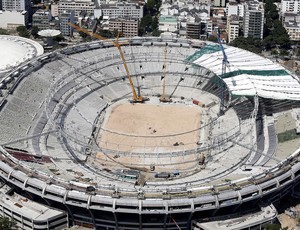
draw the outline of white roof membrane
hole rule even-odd
[[[209,69],[224,80],[228,87],[230,92],[234,95],[247,96],[252,96],[256,95],[267,98],[272,98],[281,100],[285,99],[296,100],[300,100],[300,85],[298,77],[293,76],[290,72],[278,64],[268,59],[248,51],[233,47],[225,46],[225,52],[227,56],[228,63],[226,67],[226,72],[222,77],[222,66],[223,56],[222,51],[218,51],[203,54],[193,62],[198,65],[202,66]]]

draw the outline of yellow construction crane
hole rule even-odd
[[[163,67],[164,71],[163,80],[163,90],[160,100],[160,102],[170,102],[173,100],[169,97],[170,98],[166,98],[165,91],[166,75],[166,58],[167,48],[165,45],[164,54],[164,63]]]
[[[118,31],[118,34],[115,40],[112,40],[101,36],[101,35],[93,33],[85,29],[71,23],[68,23],[70,26],[77,30],[87,34],[100,40],[107,41],[111,42],[114,46],[116,46],[120,54],[120,56],[123,62],[124,67],[126,71],[130,84],[132,90],[133,98],[132,102],[135,103],[142,103],[145,101],[149,100],[150,99],[146,97],[142,97],[140,94],[140,90],[138,87],[138,95],[136,92],[128,67],[126,63],[125,58],[122,51],[121,46],[122,45],[127,44],[127,42],[119,42],[119,37],[120,33]]]

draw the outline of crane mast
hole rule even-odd
[[[223,78],[226,73],[226,67],[228,62],[226,53],[225,52],[225,51],[220,38],[220,33],[218,30],[217,36],[220,49],[221,50],[223,55],[222,64],[222,72],[221,76],[222,80]],[[224,82],[221,87],[222,87],[221,90],[221,100],[220,111],[220,115],[223,115],[224,113],[225,106],[224,103]]]
[[[107,41],[111,42],[114,46],[116,46],[118,50],[124,66],[127,76],[128,77],[132,92],[133,99],[132,100],[133,103],[142,103],[145,101],[149,100],[149,98],[141,96],[140,93],[137,94],[134,86],[130,72],[128,67],[123,53],[121,47],[121,45],[126,44],[126,42],[119,43],[119,37],[120,33],[119,32],[115,40],[115,41],[106,38],[94,33],[92,33],[85,29],[73,24],[69,23],[68,23],[70,26],[77,30],[87,34],[98,39],[103,41]]]
[[[164,71],[163,80],[162,95],[160,99],[160,102],[170,102],[172,101],[171,97],[167,98],[166,97],[165,91],[166,75],[166,60],[167,48],[165,45],[164,54],[164,63],[163,67]]]

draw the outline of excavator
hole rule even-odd
[[[123,65],[126,71],[127,76],[129,80],[133,96],[131,103],[142,103],[148,100],[149,100],[149,98],[141,96],[140,92],[140,88],[138,86],[138,93],[136,93],[136,92],[128,66],[127,66],[125,58],[121,48],[121,45],[127,44],[127,42],[119,42],[119,38],[120,34],[118,31],[118,34],[115,40],[112,40],[101,36],[101,35],[94,33],[91,32],[74,24],[70,23],[68,23],[70,26],[77,30],[87,34],[98,39],[103,41],[107,41],[111,42],[114,46],[116,46],[120,54],[120,56],[123,62]]]

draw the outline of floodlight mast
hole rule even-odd
[[[89,31],[74,24],[70,23],[68,23],[70,26],[77,30],[87,34],[98,39],[103,41],[107,41],[111,42],[114,46],[116,46],[120,54],[120,56],[123,62],[123,65],[126,71],[130,84],[132,91],[133,97],[132,102],[135,103],[142,103],[145,101],[149,100],[149,98],[141,96],[140,94],[140,90],[138,90],[138,94],[137,94],[133,83],[132,78],[127,65],[126,62],[126,61],[121,48],[121,45],[127,44],[127,42],[119,42],[119,37],[120,33],[118,31],[118,34],[115,40],[115,41],[101,36],[101,35],[96,34]]]

